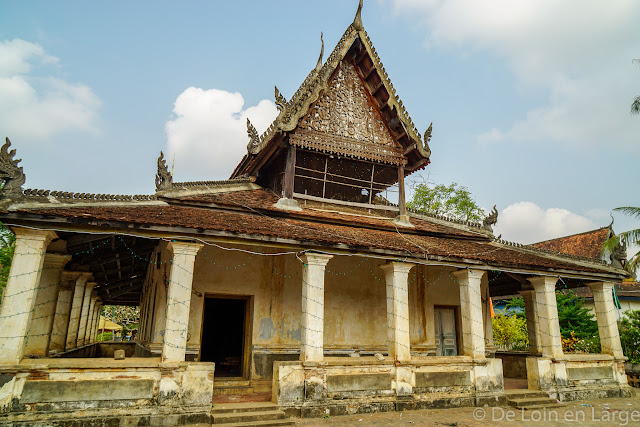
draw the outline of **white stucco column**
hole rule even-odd
[[[49,348],[49,353],[64,352],[66,336],[68,329],[72,302],[75,289],[75,284],[77,279],[81,273],[77,272],[63,271],[62,273],[53,323]]]
[[[162,361],[180,362],[185,360],[193,277],[194,267],[196,255],[203,246],[203,244],[187,242],[171,242],[168,246],[173,252],[167,292],[167,303],[165,331],[162,349]],[[225,325],[218,325],[219,328]]]
[[[92,325],[92,330],[90,340],[90,342],[96,342],[97,340],[98,329],[100,314],[102,306],[102,302],[99,298],[96,302],[94,310],[94,315]]]
[[[523,299],[525,306],[525,314],[526,318],[529,343],[529,353],[533,355],[542,355],[539,329],[538,324],[537,308],[536,299],[536,295],[534,290],[521,290],[519,292]]]
[[[485,358],[485,347],[484,324],[482,307],[481,283],[483,275],[487,273],[481,270],[467,269],[463,269],[451,273],[459,283],[460,293],[460,305],[462,325],[463,343],[464,354],[473,358]]]
[[[388,329],[389,351],[390,357],[399,361],[410,360],[410,346],[408,292],[408,274],[414,264],[399,262],[390,262],[379,267],[385,272],[386,284],[387,316]]]
[[[332,255],[313,253],[305,253],[301,258],[303,263],[302,286],[302,317],[301,322],[302,330],[301,339],[302,337],[300,360],[307,361],[319,361],[323,360],[324,341],[324,290],[325,268]]]
[[[92,292],[89,304],[89,308],[87,318],[87,324],[85,330],[84,344],[91,344],[91,337],[93,324],[95,313],[95,307],[97,298],[97,294],[95,290]]]
[[[25,342],[35,303],[37,288],[39,284],[47,246],[57,235],[51,231],[35,230],[17,227],[12,227],[16,236],[15,249],[10,271],[0,311],[0,363],[9,364],[18,364],[24,355]]]
[[[91,273],[80,273],[74,284],[74,290],[69,319],[68,328],[66,336],[65,351],[76,347],[78,339],[78,332],[82,307],[84,296],[85,287],[87,280],[91,277]]]
[[[94,282],[87,282],[85,286],[80,318],[76,345],[77,347],[81,346],[85,344],[85,337],[87,329],[87,326],[90,315],[89,311],[90,307],[91,300],[93,288],[98,284]]]
[[[68,255],[56,254],[52,254],[46,253],[45,257],[30,325],[25,345],[25,355],[43,357],[47,356],[56,308],[62,271],[67,262],[72,258]]]
[[[528,279],[535,291],[535,296],[537,327],[538,333],[540,340],[541,353],[543,357],[556,358],[563,356],[560,328],[559,325],[555,287],[558,279],[553,277],[542,276]]]
[[[611,355],[617,358],[623,358],[623,351],[621,345],[617,320],[616,309],[613,300],[613,288],[614,284],[609,282],[595,282],[587,284],[593,293],[593,299],[597,320],[601,346],[601,353]]]

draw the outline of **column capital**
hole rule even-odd
[[[535,290],[539,289],[540,287],[544,287],[553,286],[554,288],[557,283],[558,279],[557,277],[543,276],[539,276],[533,277],[527,279],[531,284]]]
[[[13,231],[17,238],[24,240],[35,240],[40,241],[44,240],[46,245],[59,236],[54,231],[48,230],[42,230],[22,227],[16,226],[11,226],[12,231]]]
[[[307,252],[300,257],[306,265],[315,265],[325,267],[329,261],[329,260],[333,258],[333,255]]]
[[[88,289],[92,289],[99,284],[96,283],[98,282],[86,282],[85,293],[87,290]]]
[[[458,281],[464,280],[473,279],[481,280],[484,275],[486,274],[486,270],[481,270],[475,269],[468,268],[464,269],[460,269],[451,273]]]
[[[593,291],[612,291],[615,284],[612,282],[590,282],[592,283],[587,283],[587,286]]]
[[[62,272],[62,279],[61,277],[62,282],[73,282],[77,281],[81,274],[83,274],[82,272],[66,270]]]
[[[62,254],[46,253],[44,259],[44,268],[62,268],[71,260],[71,256]]]
[[[524,296],[525,295],[531,295],[535,293],[535,290],[533,289],[525,289],[523,290],[519,290],[518,293]]]
[[[392,261],[378,266],[386,273],[391,272],[395,272],[408,273],[415,265],[414,263],[400,262],[396,261]]]
[[[201,243],[192,242],[176,241],[170,241],[167,246],[172,251],[174,255],[188,255],[195,256],[205,245]]]

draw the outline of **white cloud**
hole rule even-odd
[[[640,131],[640,121],[629,116],[629,105],[639,89],[640,70],[631,64],[631,60],[638,57],[637,42],[640,37],[640,2],[629,0],[606,2],[594,0],[568,0],[560,2],[553,0],[392,0],[398,11],[422,18],[429,45],[484,52],[506,61],[523,91],[546,91],[548,98],[545,104],[531,109],[527,115],[507,129],[488,128],[479,138],[480,142],[501,141],[516,141],[537,142],[544,140],[594,146],[605,142],[630,149],[638,149],[637,136]]]
[[[45,140],[51,138],[54,134],[71,130],[79,130],[93,132],[97,131],[95,123],[101,102],[88,86],[65,81],[52,75],[36,76],[32,74],[34,65],[47,65],[58,62],[58,59],[47,54],[41,46],[21,39],[16,39],[9,41],[0,41],[0,130],[16,140]]]
[[[595,229],[601,226],[595,223],[590,219],[565,209],[555,208],[543,209],[534,203],[524,201],[510,205],[500,212],[498,222],[494,228],[495,236],[502,234],[502,239],[527,244],[565,236]]]
[[[246,152],[246,147],[249,141],[246,129],[246,119],[249,118],[260,134],[275,120],[278,112],[274,103],[264,99],[255,106],[244,108],[244,97],[239,93],[232,93],[216,89],[204,90],[200,88],[189,87],[176,98],[173,111],[176,117],[165,124],[168,140],[168,158],[171,163],[171,157],[175,154],[175,172],[178,180],[193,179],[227,179]]]

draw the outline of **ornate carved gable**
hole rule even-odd
[[[372,102],[364,86],[353,65],[343,60],[338,67],[326,91],[311,107],[308,114],[300,120],[298,127],[290,137],[291,144],[303,148],[396,165],[407,163],[401,149],[389,132],[379,112]]]

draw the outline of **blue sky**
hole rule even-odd
[[[37,1],[19,2],[0,0],[0,133],[10,137],[27,175],[27,187],[98,193],[153,194],[156,160],[160,150],[175,158],[175,180],[226,179],[246,149],[245,117],[250,117],[260,132],[268,125],[276,111],[272,101],[274,83],[288,99],[315,64],[320,50],[319,32],[324,32],[327,56],[353,18],[357,0],[295,1],[291,0],[261,1],[257,0],[172,2],[154,1],[125,2]],[[504,238],[527,243],[608,225],[612,207],[640,204],[632,183],[640,181],[640,117],[628,114],[632,98],[640,93],[640,68],[631,61],[640,57],[640,3],[636,1],[470,0],[366,0],[362,20],[398,93],[421,132],[433,121],[432,163],[420,177],[439,183],[457,182],[468,187],[482,207],[498,206],[500,217],[497,230]],[[639,227],[637,223],[616,214],[616,231]]]

